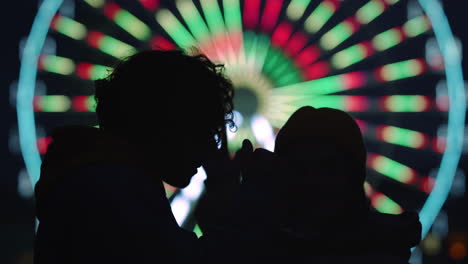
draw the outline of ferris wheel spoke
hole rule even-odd
[[[368,168],[386,177],[387,178],[406,185],[416,188],[422,192],[426,193],[430,193],[432,189],[432,185],[430,185],[430,179],[431,177],[423,175],[418,174],[415,169],[382,155],[370,152],[368,156],[367,164]]]
[[[332,17],[334,13],[341,5],[341,1],[337,0],[325,0],[320,3],[311,13],[306,19],[304,23],[304,27],[305,31],[311,34],[317,33],[328,21]]]
[[[274,88],[273,93],[278,95],[285,94],[298,94],[298,93],[310,95],[322,95],[346,91],[346,90],[359,88],[370,85],[385,82],[390,82],[415,77],[423,74],[427,72],[427,66],[424,60],[419,58],[396,62],[380,66],[371,71],[358,71],[329,76],[318,79],[294,84],[282,87]]]
[[[371,206],[375,208],[378,211],[382,213],[395,214],[399,214],[403,212],[403,208],[400,205],[384,194],[375,190],[368,182],[365,182],[364,187],[366,194],[370,201]]]
[[[364,41],[344,49],[331,56],[330,61],[334,69],[343,69],[362,61],[370,57],[378,52],[383,52],[402,43],[403,42],[418,36],[431,30],[431,26],[430,23],[425,15],[421,15],[408,21],[401,26],[392,28],[376,35],[369,41]]]
[[[151,28],[138,18],[131,13],[114,2],[110,1],[101,1],[101,3],[97,4],[96,1],[84,0],[94,8],[101,10],[104,16],[105,16],[136,39],[142,42],[147,42],[150,38],[152,36],[152,32]]]
[[[72,39],[77,40],[83,41],[92,47],[117,59],[130,55],[136,52],[136,48],[126,43],[98,31],[91,30],[87,29],[85,25],[74,20],[70,18],[57,14],[52,21],[51,28],[53,30]]]
[[[39,58],[38,63],[38,68],[39,70],[55,74],[78,77],[85,80],[94,80],[103,78],[109,74],[112,68],[113,67],[83,62],[77,62],[69,58],[53,55],[46,54],[42,54]]]
[[[320,38],[318,42],[321,47],[326,50],[331,50],[335,48],[346,40],[352,35],[358,31],[361,27],[366,25],[384,13],[386,9],[392,5],[396,4],[400,0],[370,0],[360,8],[356,12],[354,16],[349,17],[342,22],[338,24],[331,29],[327,32]]]

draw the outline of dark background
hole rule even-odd
[[[11,90],[18,77],[19,69],[19,51],[20,43],[28,34],[39,3],[35,0],[15,0],[13,1],[2,1],[0,18],[3,32],[0,44],[2,54],[0,58],[0,143],[0,158],[1,162],[0,181],[0,263],[32,263],[32,251],[34,227],[33,208],[32,198],[18,195],[18,175],[24,167],[21,157],[15,150],[16,120],[15,108],[11,103]],[[463,196],[449,198],[444,207],[442,215],[437,223],[435,228],[421,244],[420,251],[422,258],[414,258],[414,263],[441,263],[468,263],[468,229],[467,198],[465,193]],[[464,0],[447,0],[442,1],[454,34],[464,43],[468,43],[467,14]],[[460,167],[465,174],[468,170],[468,155],[464,155],[460,162]],[[463,44],[463,54],[466,56],[467,44]],[[463,68],[466,73],[467,62],[463,59]],[[460,249],[459,245],[465,245]]]

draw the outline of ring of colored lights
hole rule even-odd
[[[450,108],[448,112],[448,120],[447,143],[437,175],[434,187],[427,199],[419,214],[423,225],[423,238],[443,205],[448,195],[461,153],[461,143],[463,138],[466,106],[464,100],[464,85],[460,57],[458,50],[447,19],[440,4],[435,0],[418,0],[432,23],[435,36],[441,49],[444,60],[447,83],[449,94]],[[18,123],[21,151],[33,186],[39,179],[41,159],[36,144],[36,136],[35,120],[33,108],[33,102],[37,68],[40,54],[52,20],[63,0],[44,0],[39,9],[24,47],[21,64],[17,96],[17,107]]]

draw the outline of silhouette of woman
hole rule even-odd
[[[411,248],[419,244],[421,233],[421,225],[416,213],[408,212],[399,215],[381,214],[370,208],[364,189],[364,183],[366,176],[366,150],[359,127],[352,117],[343,111],[327,108],[302,107],[293,114],[279,132],[276,139],[275,152],[279,160],[284,160],[283,170],[284,186],[287,190],[285,212],[282,229],[285,241],[289,241],[290,255],[302,256],[305,260],[314,255],[316,261],[330,263],[408,263]],[[313,250],[309,245],[315,245]]]

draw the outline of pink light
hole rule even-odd
[[[139,1],[144,7],[150,11],[154,11],[158,8],[159,4],[159,0],[139,0]]]
[[[287,22],[281,22],[278,26],[274,31],[272,37],[272,43],[279,47],[283,46],[287,41],[291,35],[292,33],[293,28],[291,24]]]
[[[352,17],[351,18],[345,19],[344,23],[350,26],[351,26],[352,32],[353,33],[354,33],[359,29],[361,24],[358,22],[356,18]]]
[[[369,102],[367,97],[363,96],[354,96],[350,97],[347,97],[346,100],[346,107],[347,111],[356,112],[362,112],[368,110],[369,106]]]
[[[366,58],[370,56],[374,53],[374,49],[371,42],[367,41],[365,41],[360,44],[359,45],[364,48],[365,52],[365,56]]]
[[[86,39],[87,43],[91,46],[97,48],[99,48],[100,44],[100,42],[105,36],[103,33],[95,31],[90,31],[87,36]]]
[[[368,126],[366,122],[362,120],[356,119],[355,120],[359,127],[361,131],[361,133],[366,133],[366,132],[368,128]]]
[[[244,22],[245,27],[251,29],[255,28],[259,18],[260,4],[260,0],[251,0],[247,1],[244,1],[243,24]]]
[[[46,153],[48,148],[48,147],[52,141],[52,137],[42,137],[37,139],[37,146],[38,150],[41,155]]]
[[[150,39],[150,44],[151,48],[157,50],[171,50],[176,48],[176,46],[171,42],[165,38],[161,36],[153,36],[151,40]]]
[[[323,61],[319,61],[307,67],[304,71],[305,75],[308,80],[312,80],[324,77],[330,72],[330,67],[328,63],[328,62]]]
[[[39,56],[38,61],[38,69],[40,70],[44,70],[45,68],[44,63],[44,59],[46,55],[43,54]]]
[[[321,53],[319,48],[317,46],[313,46],[311,45],[304,49],[295,57],[295,61],[298,66],[302,68],[314,62],[319,58]]]
[[[91,77],[91,72],[93,65],[89,63],[83,62],[82,63],[78,63],[76,66],[75,74],[79,77],[85,79],[90,79]]]
[[[52,19],[50,27],[54,30],[57,30],[57,22],[62,16],[58,14],[54,15],[53,19]]]
[[[294,33],[288,42],[285,48],[286,53],[292,57],[293,56],[299,52],[300,50],[304,48],[308,40],[307,36],[303,33],[301,32],[298,32]]]
[[[110,2],[103,7],[103,12],[105,16],[111,19],[115,19],[114,18],[117,13],[121,11],[121,9],[117,4]]]
[[[74,96],[72,100],[72,109],[77,112],[88,112],[89,110],[87,102],[88,102],[88,96]]]
[[[262,30],[266,32],[270,32],[274,27],[276,25],[279,14],[280,13],[283,2],[283,0],[268,0],[270,1],[266,1],[266,6],[265,4],[263,15],[262,14],[261,26]]]
[[[343,75],[342,77],[343,83],[343,87],[346,89],[351,89],[361,87],[367,84],[368,80],[367,75],[363,72],[351,72],[353,73],[348,73]]]
[[[436,152],[441,154],[445,152],[447,141],[445,137],[434,137],[432,141],[433,150]]]
[[[41,101],[41,97],[39,96],[34,96],[33,101],[33,106],[34,112],[40,112],[42,111],[42,107],[40,105]]]
[[[338,10],[339,4],[340,6],[340,1],[338,0],[325,0],[327,1],[323,1],[329,3],[333,6],[333,10],[334,12],[337,8]]]
[[[435,183],[435,179],[431,177],[427,176],[425,176],[420,179],[420,188],[423,192],[428,193],[430,193],[431,192],[433,188]]]

